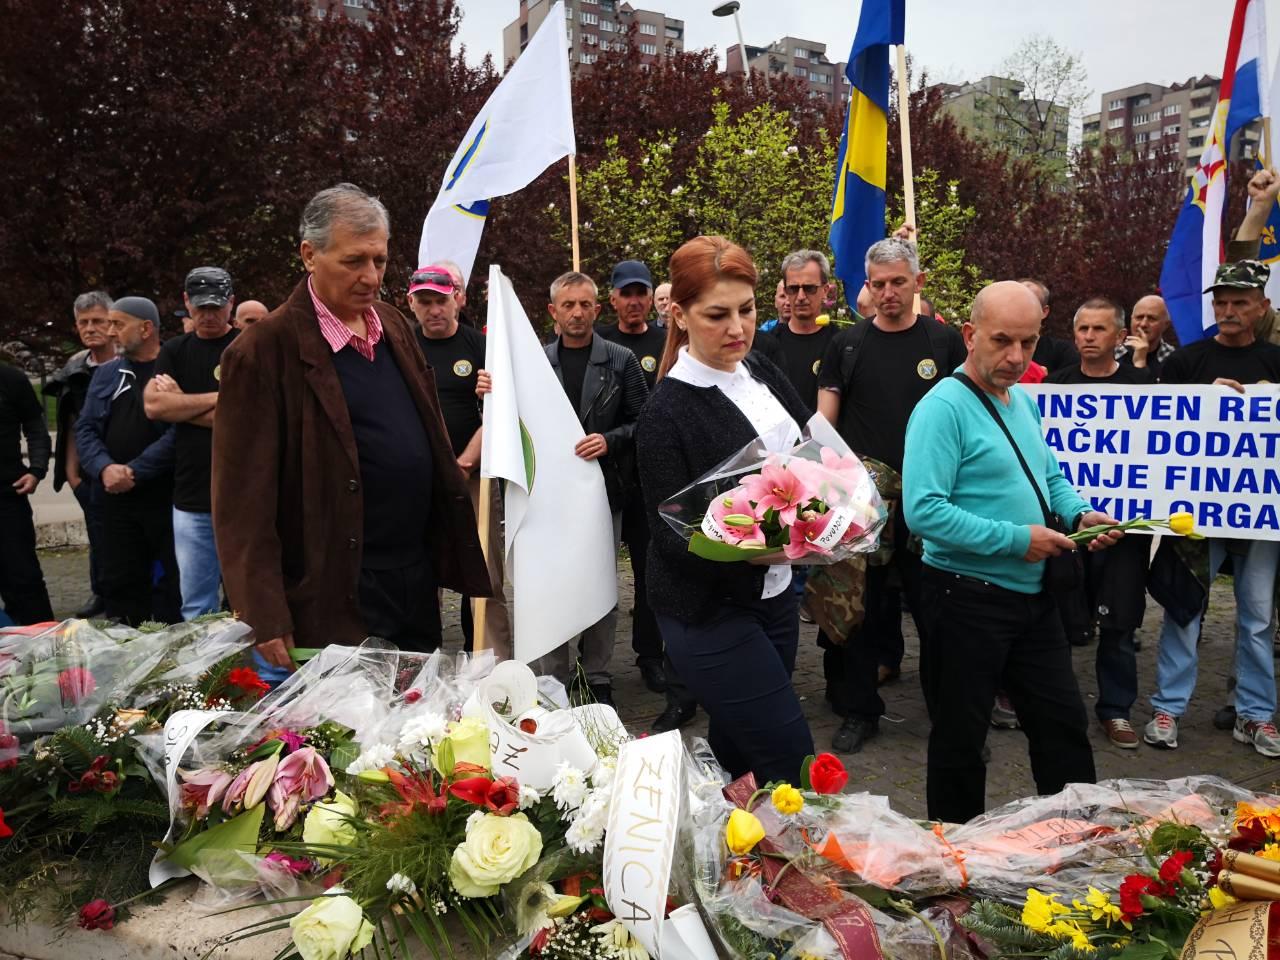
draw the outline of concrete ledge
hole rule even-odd
[[[36,541],[38,549],[72,546],[83,546],[88,544],[87,532],[83,519],[75,520],[40,522],[36,523]]]

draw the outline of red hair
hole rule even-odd
[[[668,273],[671,290],[671,303],[680,305],[683,311],[718,282],[725,279],[744,282],[754,288],[758,279],[758,274],[751,257],[746,250],[722,236],[709,236],[703,235],[689,240],[676,250],[670,258]],[[667,339],[658,373],[660,379],[676,361],[679,349],[688,342],[688,332],[680,329],[674,321],[669,321]]]

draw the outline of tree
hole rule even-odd
[[[1003,96],[996,98],[997,116],[1023,133],[1028,152],[1044,156],[1056,150],[1056,144],[1065,134],[1058,121],[1078,121],[1093,94],[1087,85],[1087,74],[1080,55],[1067,49],[1048,36],[1034,35],[1025,39],[1000,66],[1002,76],[1020,85],[1017,97]]]

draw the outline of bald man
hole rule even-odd
[[[233,326],[240,331],[268,316],[269,311],[265,304],[256,300],[247,300],[242,302],[236,307],[232,322]]]
[[[970,321],[962,328],[968,355],[961,373],[942,382],[917,404],[907,427],[903,476],[903,505],[907,525],[924,540],[922,606],[930,625],[929,663],[921,665],[932,721],[928,750],[927,794],[929,818],[960,824],[984,812],[986,766],[982,753],[995,696],[1001,687],[1008,693],[1027,738],[1037,793],[1054,794],[1070,782],[1093,782],[1095,774],[1085,709],[1073,672],[1070,650],[1053,597],[1044,585],[1046,560],[1076,548],[1062,530],[1115,521],[1090,507],[1062,476],[1054,452],[1044,443],[1037,403],[1018,384],[1036,348],[1042,315],[1040,299],[1020,283],[1007,281],[986,286],[974,300]],[[1093,540],[1089,549],[1101,549],[1120,539],[1118,531]],[[1014,444],[1028,466],[1021,467]]]
[[[1147,369],[1153,380],[1158,379],[1163,362],[1175,351],[1175,346],[1164,339],[1171,324],[1169,312],[1163,298],[1157,295],[1148,295],[1139,299],[1134,305],[1131,316],[1129,334],[1122,345],[1116,349],[1115,360],[1138,369]]]

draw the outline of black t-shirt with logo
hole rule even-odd
[[[604,338],[630,350],[638,358],[649,392],[653,391],[656,381],[657,371],[667,339],[667,330],[651,323],[643,334],[626,333],[613,324],[596,326],[595,331]]]
[[[417,330],[417,340],[428,365],[433,369],[438,399],[454,455],[459,456],[481,425],[481,404],[475,393],[478,371],[484,367],[486,345],[485,336],[476,328],[459,324],[455,334],[441,339],[430,339]]]
[[[1245,347],[1228,347],[1211,338],[1205,338],[1175,351],[1165,361],[1160,374],[1160,382],[1175,384],[1208,384],[1219,378],[1230,378],[1242,384],[1280,383],[1280,346],[1260,339]]]
[[[867,320],[857,351],[853,369],[844,383],[840,360],[844,337],[852,336],[853,330],[844,331],[832,343],[819,380],[821,388],[839,391],[841,399],[837,431],[860,456],[873,457],[901,472],[907,423],[916,404],[963,361],[965,353],[962,339],[953,327],[941,331],[949,350],[942,356],[935,356],[935,342],[924,325],[938,322],[931,318],[919,317],[909,329],[888,333]]]
[[[221,354],[240,332],[233,328],[220,338],[204,339],[193,332],[181,335],[164,343],[155,363],[155,375],[166,374],[173,378],[186,395],[218,392]],[[174,506],[180,511],[211,513],[211,495],[212,429],[187,423],[177,423],[175,427],[175,442]]]
[[[1151,371],[1146,368],[1136,368],[1130,363],[1119,362],[1116,371],[1107,376],[1097,377],[1086,375],[1078,365],[1056,371],[1048,376],[1044,382],[1048,383],[1070,385],[1082,385],[1108,383],[1123,385],[1148,385],[1154,383],[1155,379]]]
[[[819,374],[827,348],[838,331],[835,326],[823,326],[809,334],[795,334],[788,326],[780,324],[769,333],[777,338],[780,348],[781,366],[811,413],[816,412]]]

